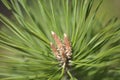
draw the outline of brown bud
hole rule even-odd
[[[69,40],[66,34],[64,34],[64,42],[62,43],[58,36],[57,36],[55,32],[51,31],[52,36],[56,43],[57,47],[57,48],[51,43],[50,45],[53,52],[56,57],[60,62],[63,66],[65,64],[66,66],[67,62],[71,59],[72,52],[71,54],[71,45]]]
[[[67,51],[71,51],[71,47],[70,42],[66,34],[64,32],[64,42],[65,48]]]
[[[51,43],[50,42],[50,46],[55,56],[59,55],[58,54],[57,50],[53,44]]]
[[[55,34],[52,30],[51,33],[57,45],[58,49],[61,49],[63,47],[62,43],[56,34],[56,32]]]

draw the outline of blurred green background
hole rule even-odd
[[[120,0],[103,0],[104,4],[103,2],[103,6],[102,10],[105,10],[106,11],[108,15],[114,16],[120,18]]]

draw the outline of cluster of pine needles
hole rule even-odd
[[[110,16],[106,18],[107,13],[99,11],[104,0],[2,0],[3,4],[12,12],[12,16],[9,18],[0,13],[0,20],[3,24],[0,30],[0,49],[1,47],[0,56],[0,80],[119,80],[120,78],[120,19]],[[55,56],[54,50],[59,51],[56,49],[61,49],[57,46],[54,35],[55,33],[57,35],[61,42],[65,44],[64,41],[64,37],[68,36],[67,37],[69,42],[69,48],[65,45],[66,52],[64,51],[62,59],[58,60],[56,54]],[[51,41],[54,45],[52,49],[51,45]],[[50,34],[52,30],[54,32],[54,34]],[[67,61],[63,60],[64,56]],[[60,61],[63,61],[61,66]],[[69,65],[64,67],[64,64]],[[69,57],[67,54],[69,51]],[[68,60],[70,56],[70,60]],[[67,33],[64,35],[62,34]]]

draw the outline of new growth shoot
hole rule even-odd
[[[69,62],[71,59],[71,54],[72,56],[71,49],[71,45],[69,40],[66,34],[64,32],[64,36],[63,43],[56,34],[55,32],[51,31],[52,36],[55,41],[55,42],[57,46],[56,48],[55,45],[52,43],[50,43],[50,44],[52,51],[54,54],[56,58],[60,63],[62,66],[63,68],[64,66],[64,68],[68,66]]]

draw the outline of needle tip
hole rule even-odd
[[[50,42],[50,46],[51,45],[54,43]]]
[[[64,37],[67,37],[66,33],[64,33]]]
[[[51,33],[53,36],[55,34],[52,30]]]

